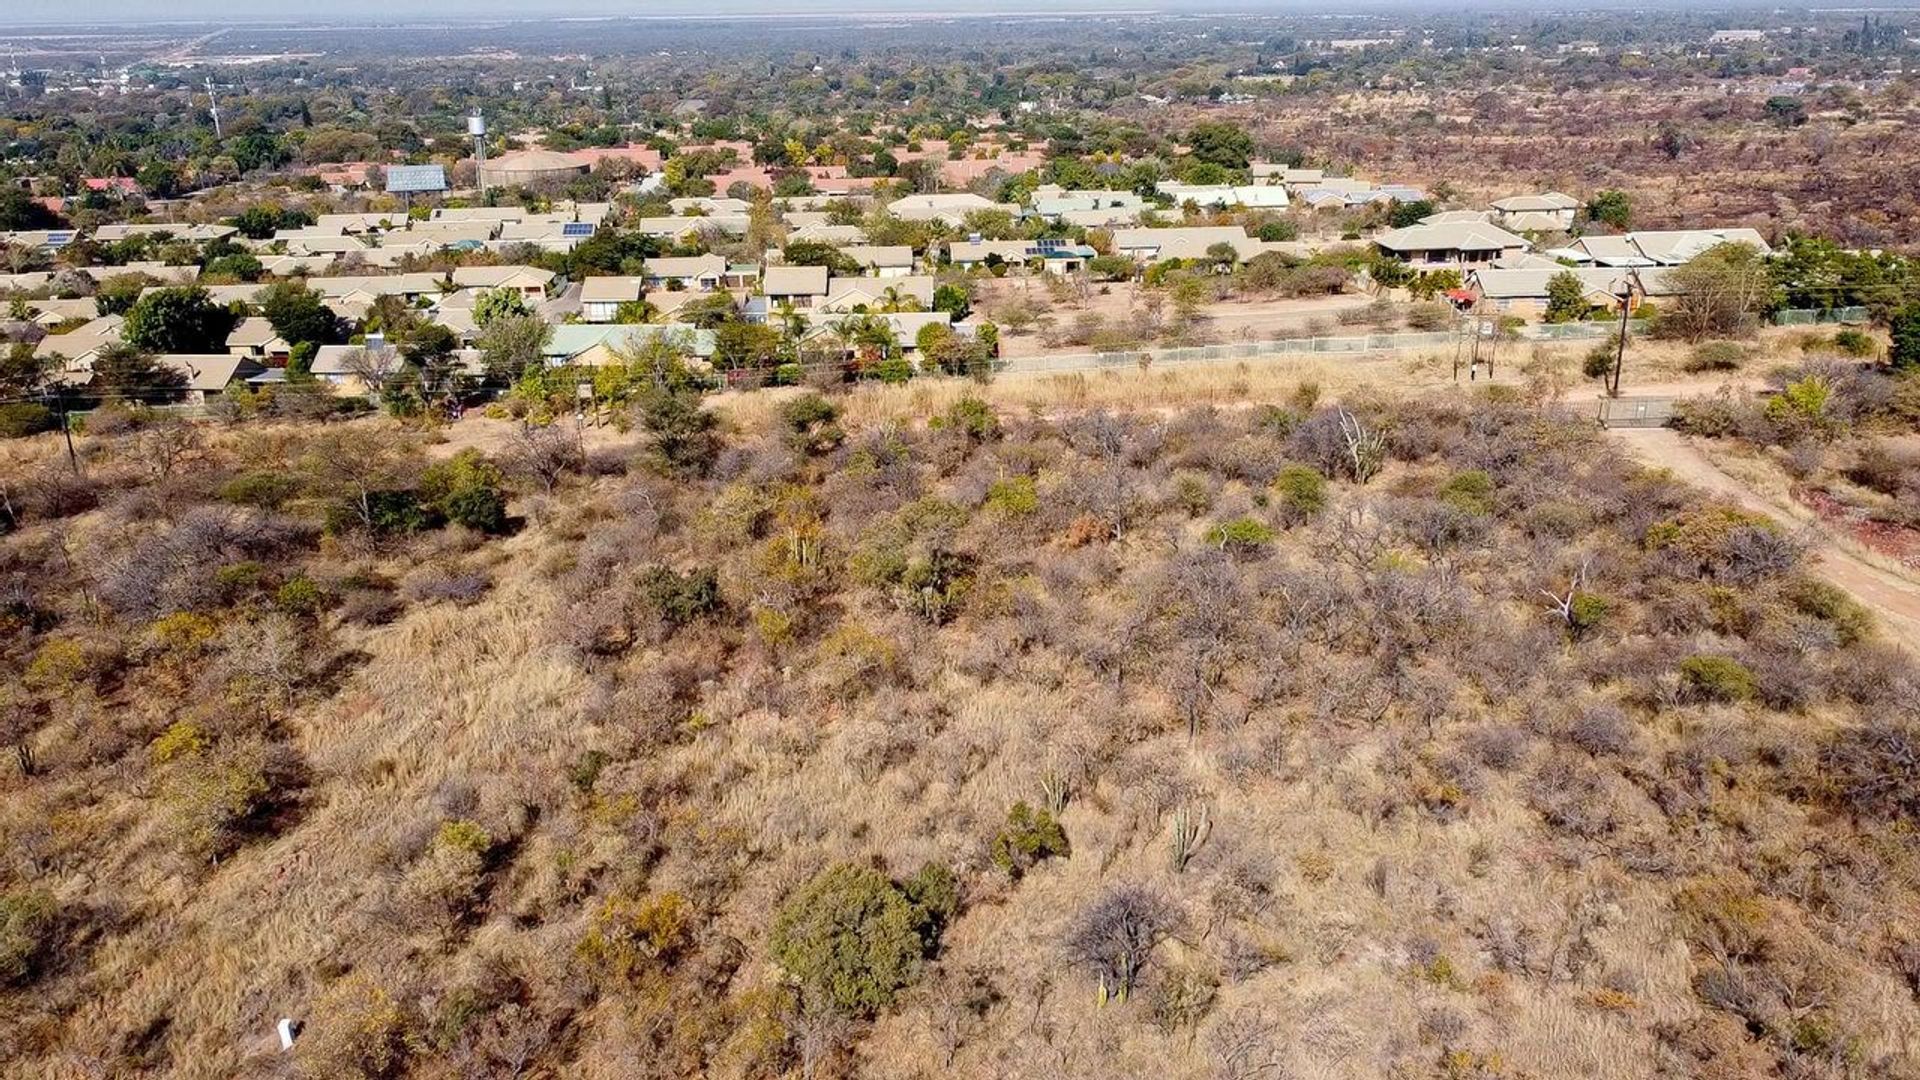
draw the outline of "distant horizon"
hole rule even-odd
[[[400,9],[377,0],[336,0],[320,18],[306,0],[258,0],[243,5],[230,0],[175,0],[159,16],[150,0],[15,0],[12,24],[36,28],[162,27],[213,23],[330,26],[371,21],[380,24],[616,19],[705,21],[747,18],[869,18],[883,16],[922,18],[1043,17],[1078,14],[1122,14],[1232,17],[1263,14],[1340,14],[1319,9],[1303,0],[1209,0],[1202,6],[1190,9],[1173,0],[1058,0],[1043,11],[1020,5],[1016,0],[856,0],[852,5],[810,0],[652,0],[639,4],[617,0],[414,0]],[[1630,0],[1592,0],[1556,5],[1542,15],[1647,7],[1707,12],[1772,11],[1779,6],[1759,0],[1698,4],[1680,0],[1652,4]],[[1357,0],[1343,6],[1343,12],[1422,11],[1443,9],[1431,0]],[[1522,0],[1469,0],[1443,7],[1447,12],[1506,11],[1533,6]],[[1809,13],[1857,11],[1915,11],[1912,0],[1882,4],[1864,3],[1806,8]]]

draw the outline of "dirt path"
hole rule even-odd
[[[1811,543],[1817,574],[1847,592],[1875,612],[1883,632],[1891,640],[1910,649],[1920,649],[1920,582],[1869,562],[1848,548],[1824,525],[1804,514],[1770,500],[1721,469],[1685,437],[1670,429],[1614,429],[1610,432],[1636,458],[1649,465],[1670,469],[1677,477],[1748,510],[1796,524]]]

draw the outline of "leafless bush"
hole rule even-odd
[[[445,601],[464,606],[475,603],[492,588],[492,577],[481,571],[433,564],[410,575],[403,583],[402,592],[410,600],[417,602],[430,602]]]
[[[1102,1001],[1111,996],[1124,1001],[1149,969],[1156,946],[1178,931],[1182,921],[1179,910],[1160,895],[1142,886],[1124,884],[1112,887],[1079,914],[1070,925],[1064,947],[1070,959],[1092,971],[1098,980]]]
[[[1566,725],[1565,736],[1568,741],[1593,756],[1615,756],[1624,754],[1632,749],[1637,734],[1634,726],[1621,709],[1609,704],[1599,703],[1583,707]]]

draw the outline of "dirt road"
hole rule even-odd
[[[1910,649],[1920,650],[1920,582],[1865,560],[1810,514],[1775,503],[1718,467],[1687,438],[1669,428],[1648,429],[1614,429],[1610,431],[1633,456],[1647,464],[1671,470],[1677,477],[1748,510],[1796,524],[1811,544],[1815,570],[1824,579],[1850,593],[1874,612],[1886,638]]]

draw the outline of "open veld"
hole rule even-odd
[[[807,392],[717,398],[713,423],[662,418],[576,446],[478,419],[488,458],[382,422],[194,428],[137,414],[79,439],[77,477],[54,436],[12,445],[3,468],[9,731],[20,760],[4,783],[3,1047],[10,1075],[749,1076],[1900,1076],[1916,1075],[1913,804],[1914,669],[1863,608],[1812,574],[1790,530],[1635,465],[1580,417],[1500,391],[1400,398],[1255,380],[1232,410],[1194,404],[1172,372],[1095,377],[1164,384],[1169,407],[1117,411],[1073,403],[1066,376],[995,383],[993,408],[955,382],[827,400]],[[292,1054],[272,1034],[283,1015],[301,1031]]]

